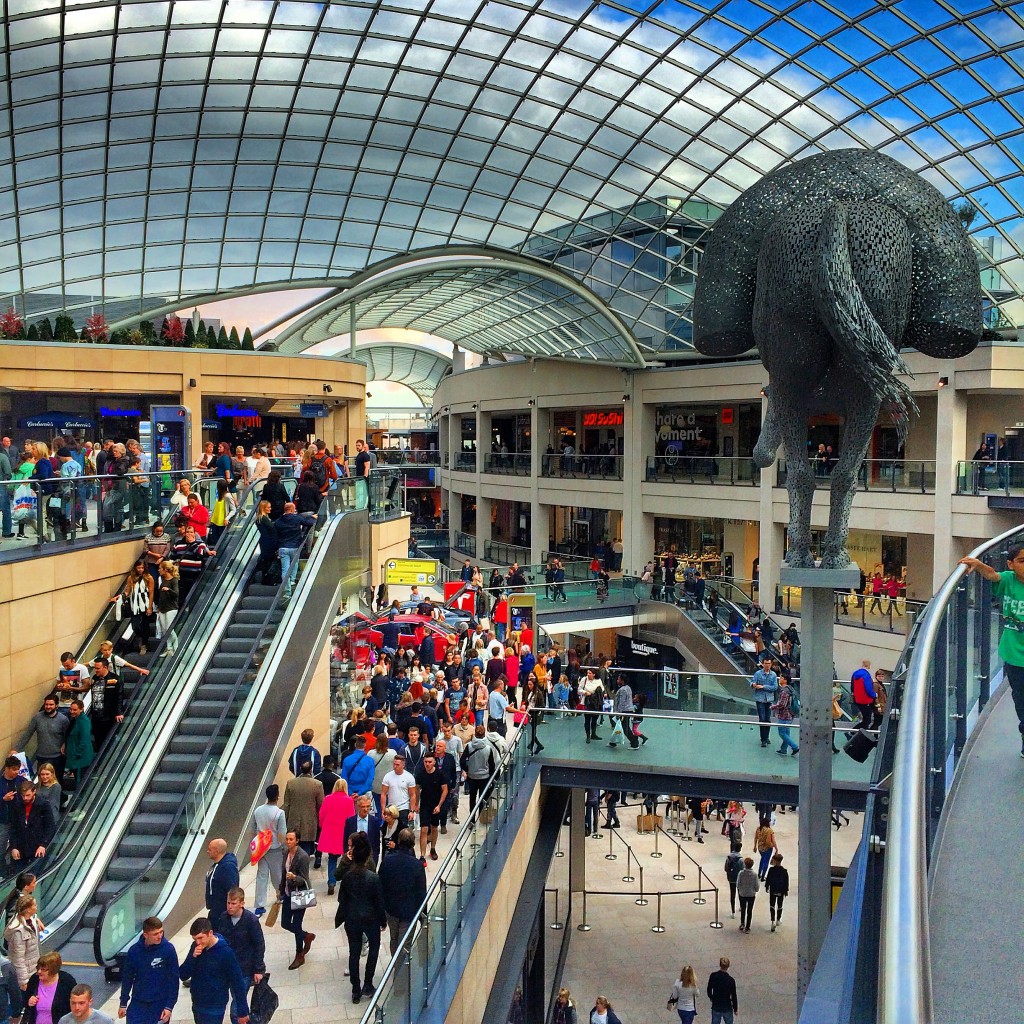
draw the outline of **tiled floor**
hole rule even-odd
[[[563,983],[570,990],[584,1021],[598,994],[608,997],[624,1024],[676,1020],[666,1009],[668,995],[684,964],[694,966],[701,996],[697,1021],[709,1021],[709,1002],[703,994],[709,976],[724,955],[732,961],[730,972],[737,980],[740,1019],[755,1024],[791,1024],[795,1021],[797,904],[792,894],[786,901],[782,926],[774,935],[770,930],[767,897],[762,890],[755,903],[750,935],[738,931],[738,917],[730,916],[728,886],[722,869],[729,844],[720,834],[721,824],[711,820],[703,846],[690,841],[681,844],[720,889],[721,931],[709,928],[714,916],[714,896],[703,906],[694,906],[693,895],[664,896],[662,903],[663,934],[650,931],[657,917],[657,898],[648,894],[648,906],[635,906],[639,883],[624,884],[625,846],[616,840],[612,849],[619,857],[615,862],[604,859],[610,848],[604,828],[602,841],[587,840],[587,888],[620,892],[624,895],[588,897],[587,920],[592,930],[583,934],[574,928],[581,922],[582,905],[577,901]],[[687,879],[678,882],[671,877],[677,871],[675,848],[660,838],[661,859],[653,859],[654,839],[637,833],[635,807],[619,811],[622,826],[618,831],[644,866],[644,886],[647,893],[695,888],[696,869],[683,855],[681,870]],[[795,893],[798,884],[797,859],[798,813],[778,814],[775,834]],[[851,813],[849,826],[833,832],[833,864],[848,865],[860,836],[860,816]],[[749,829],[743,852],[748,855],[753,839]]]

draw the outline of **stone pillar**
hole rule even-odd
[[[623,411],[624,415],[623,494],[628,496],[624,506],[623,557],[622,561],[623,571],[639,573],[654,551],[654,516],[642,513],[642,492],[646,475],[646,455],[654,453],[655,427],[655,407],[644,402],[642,389],[637,385],[638,374],[634,381],[631,401],[624,403]]]
[[[936,474],[934,528],[934,554],[932,562],[932,576],[930,593],[935,593],[946,579],[960,555],[953,536],[952,519],[953,496],[956,490],[957,463],[968,458],[967,417],[966,395],[956,389],[956,372],[952,361],[942,361],[937,371],[939,375],[948,376],[949,384],[937,392],[936,438],[935,450]]]
[[[453,348],[453,374],[457,374],[466,371],[466,351],[455,345]]]
[[[476,499],[476,538],[477,562],[484,560],[486,545],[491,539],[491,525],[492,503],[491,499],[479,496],[479,487]]]
[[[802,606],[799,744],[798,965],[797,1010],[801,1007],[830,922],[831,894],[832,723],[832,700],[834,620],[834,590],[858,586],[859,570],[855,565],[844,569],[792,569],[782,564],[780,576],[783,585],[802,587]]]

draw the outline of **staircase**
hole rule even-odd
[[[103,906],[149,867],[149,874],[143,878],[138,893],[144,899],[154,899],[162,889],[175,853],[188,825],[182,813],[184,798],[204,760],[221,754],[232,731],[245,694],[256,677],[262,652],[268,647],[284,612],[276,607],[280,587],[261,584],[250,580],[154,775],[150,787],[133,814],[101,881],[69,942],[62,952],[68,960],[93,961],[93,934]],[[168,856],[152,860],[167,842]],[[228,708],[222,724],[219,716]]]

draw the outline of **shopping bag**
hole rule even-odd
[[[270,974],[264,974],[259,983],[253,990],[249,999],[250,1009],[250,1024],[269,1024],[279,1005],[279,997],[269,985]]]
[[[610,741],[613,745],[625,741],[625,734],[620,719],[616,718],[614,724],[611,735]]]
[[[277,922],[280,910],[281,903],[279,900],[275,900],[267,913],[265,920],[266,927],[273,927]]]
[[[35,519],[37,506],[37,496],[29,485],[22,484],[15,488],[12,507],[12,517],[17,522],[31,521]]]
[[[250,864],[257,864],[273,843],[273,830],[268,828],[259,832],[250,842]]]

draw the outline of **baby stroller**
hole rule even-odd
[[[609,578],[606,573],[602,572],[598,577],[596,587],[596,592],[597,600],[602,603],[608,599],[609,595]]]

